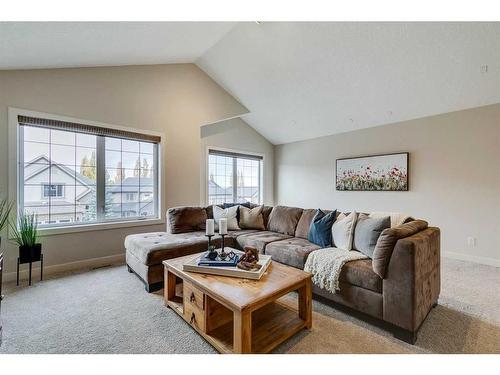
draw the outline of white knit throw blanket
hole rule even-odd
[[[312,280],[315,285],[334,294],[340,290],[339,283],[339,279],[340,273],[344,264],[350,261],[363,259],[367,259],[368,257],[361,253],[353,250],[349,251],[335,248],[324,248],[312,252],[308,257],[305,264],[304,270],[308,272],[312,273]]]

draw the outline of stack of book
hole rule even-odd
[[[223,261],[218,255],[216,259],[212,260],[208,257],[208,252],[199,258],[198,262],[198,266],[203,266],[224,267],[236,267],[237,264],[239,260],[239,256],[235,255],[231,260],[227,256]]]

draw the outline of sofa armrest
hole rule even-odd
[[[383,281],[383,316],[384,320],[409,331],[416,332],[432,307],[437,302],[440,291],[440,229],[435,227],[428,227],[426,229],[397,241],[388,265],[386,277]]]
[[[208,218],[206,209],[204,207],[188,206],[183,206],[181,207],[177,207],[169,208],[167,212],[167,224],[168,232],[172,234],[176,234],[197,231],[205,230],[206,220]]]

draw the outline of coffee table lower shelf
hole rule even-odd
[[[252,314],[252,325],[251,352],[258,354],[267,353],[301,330],[306,328],[306,324],[297,314],[297,312],[278,302],[274,302],[256,311]],[[231,321],[207,334],[201,333],[219,352],[226,353],[234,353],[233,348],[233,322]]]

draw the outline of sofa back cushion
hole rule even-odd
[[[263,207],[262,214],[264,222],[265,229],[266,228],[268,228],[268,224],[270,215],[273,209],[273,207],[271,206],[266,206],[264,205]]]
[[[239,213],[240,214],[239,221],[239,225],[241,229],[256,229],[264,231],[265,230],[264,221],[262,214],[263,206],[258,206],[250,209],[244,206],[239,206]]]
[[[287,235],[294,236],[297,225],[304,209],[300,208],[283,206],[275,206],[272,210],[270,214],[267,229],[270,231],[281,233]]]
[[[176,207],[168,209],[168,218],[170,230],[171,233],[174,234],[198,231],[205,230],[207,217],[207,212],[205,208],[201,207],[191,207]]]
[[[372,258],[377,241],[384,229],[390,228],[391,221],[389,216],[378,218],[372,218],[361,213],[358,217],[355,228],[353,242],[353,249],[357,250],[369,257]]]
[[[427,228],[429,224],[425,221],[421,220],[414,220],[392,228],[384,229],[377,241],[373,254],[373,258],[372,265],[374,272],[382,278],[385,278],[386,271],[393,251],[396,244],[399,239],[411,236]]]
[[[332,226],[336,218],[336,210],[327,214],[320,209],[318,209],[311,223],[311,224],[308,236],[308,240],[313,243],[323,248],[330,247],[332,246]]]
[[[308,235],[312,220],[316,214],[317,209],[304,209],[302,214],[298,222],[297,227],[295,233],[295,237],[306,239],[308,238]]]

